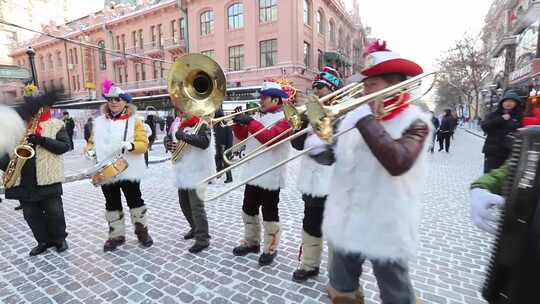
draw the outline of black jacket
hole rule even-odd
[[[439,132],[442,133],[453,133],[457,125],[457,123],[453,116],[451,115],[446,115],[442,117],[442,120],[439,127]]]
[[[84,126],[84,138],[87,142],[89,140],[92,134],[93,124],[93,122],[89,121]]]
[[[37,185],[36,167],[35,157],[26,161],[26,162],[21,171],[21,183],[19,186],[10,188],[5,190],[5,195],[7,199],[14,199],[27,202],[39,201],[55,197],[62,195],[62,183],[57,183],[48,185],[40,186]],[[70,150],[70,142],[68,134],[65,128],[63,128],[57,132],[55,139],[51,138],[43,138],[44,142],[41,146],[51,152],[58,155],[62,154]],[[10,160],[9,156],[5,155],[0,160],[0,169],[5,171]]]
[[[210,130],[206,124],[203,124],[197,133],[198,134],[186,134],[184,133],[183,137],[179,137],[178,131],[175,135],[177,140],[186,142],[188,144],[204,150],[208,148],[210,145],[211,134]],[[168,151],[168,146],[172,139],[168,134],[164,139],[164,145]]]
[[[486,139],[482,151],[487,156],[494,157],[507,158],[511,150],[511,140],[508,135],[512,132],[521,127],[521,123],[523,115],[521,106],[515,108],[509,113],[511,116],[510,120],[505,120],[502,116],[504,113],[502,107],[502,102],[501,100],[497,110],[487,115],[481,125],[482,130],[487,134]]]
[[[74,118],[68,117],[70,118],[64,119],[65,126],[67,133],[70,137],[72,137],[74,133],[75,123],[73,119]]]
[[[216,150],[220,150],[221,146],[225,146],[225,150],[226,149],[230,148],[233,144],[233,135],[232,128],[227,126],[228,127],[224,127],[220,124],[215,124],[213,128],[214,128],[215,140]],[[223,111],[219,109],[216,113],[215,118],[223,117],[224,115]]]

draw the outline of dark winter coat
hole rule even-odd
[[[451,114],[449,115],[444,115],[442,118],[439,128],[439,133],[453,133],[457,125],[457,122]]]
[[[5,190],[5,196],[9,199],[15,199],[27,202],[38,201],[47,199],[57,197],[62,195],[62,183],[57,183],[41,186],[37,185],[36,166],[35,156],[32,158],[27,160],[22,168],[21,175],[21,185],[11,188]],[[66,129],[63,128],[58,131],[55,139],[51,138],[43,138],[45,141],[40,145],[44,148],[55,154],[62,154],[70,150],[70,140]],[[0,159],[0,170],[5,170],[7,167],[10,160],[9,156],[6,155]]]
[[[92,134],[93,125],[93,121],[87,121],[87,122],[84,126],[84,138],[87,142],[89,140]]]
[[[221,146],[225,146],[226,148],[230,148],[232,146],[233,142],[233,135],[231,127],[224,127],[220,125],[222,124],[215,124],[214,127],[215,139],[216,151],[219,151],[219,147]],[[224,115],[223,111],[219,109],[216,113],[215,118],[223,117]]]
[[[506,99],[504,98],[499,102],[497,110],[489,114],[484,120],[481,125],[482,130],[487,134],[486,139],[482,151],[487,157],[494,157],[507,158],[511,150],[511,140],[508,135],[512,132],[521,127],[521,122],[523,115],[523,111],[521,105],[519,105],[510,112],[511,117],[509,120],[505,120],[502,116],[504,113],[502,106],[502,102]]]
[[[70,118],[64,119],[65,128],[67,132],[67,134],[71,137],[73,137],[74,133],[75,123],[73,119],[74,118],[68,117]]]

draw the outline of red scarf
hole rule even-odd
[[[41,123],[47,121],[51,118],[51,112],[49,111],[44,111],[40,116],[38,119],[38,123],[34,132],[36,135],[41,136],[42,128]]]
[[[394,105],[394,109],[387,113],[383,116],[380,119],[384,121],[390,120],[398,115],[403,111],[409,106],[408,99],[409,101],[410,94],[406,93],[404,93],[385,102],[384,103],[385,108],[386,107],[390,105]]]
[[[181,123],[180,128],[183,129],[187,127],[193,127],[198,124],[200,120],[198,117],[194,116],[191,117],[191,118],[187,120],[183,120]]]

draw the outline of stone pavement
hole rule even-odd
[[[260,268],[257,263],[257,256],[233,257],[231,251],[243,234],[240,214],[242,193],[238,190],[207,206],[212,238],[211,249],[198,255],[192,255],[186,251],[192,242],[182,240],[182,234],[189,228],[180,211],[169,162],[149,166],[148,177],[143,183],[143,196],[149,208],[149,227],[156,244],[147,250],[138,246],[134,234],[128,232],[126,245],[116,252],[104,254],[101,249],[107,233],[104,216],[104,201],[100,189],[92,187],[87,180],[65,184],[63,197],[68,229],[69,250],[61,255],[50,249],[46,255],[31,258],[27,254],[35,242],[20,212],[13,211],[16,202],[6,201],[0,205],[0,294],[0,303],[273,303],[329,303],[324,291],[327,280],[326,261],[321,275],[315,280],[300,285],[291,281],[291,273],[298,265],[297,257],[300,241],[303,205],[293,185],[282,191],[280,214],[283,226],[283,237],[278,256],[273,266]],[[410,265],[413,284],[422,303],[484,303],[478,292],[483,280],[484,267],[488,259],[490,237],[472,226],[468,210],[468,184],[481,173],[482,158],[480,138],[460,130],[456,134],[450,153],[436,153],[427,157],[430,164],[429,178],[423,198],[423,214],[421,228],[421,242],[418,259]],[[362,281],[369,303],[378,303],[378,289],[368,263]],[[293,182],[297,164],[291,164],[289,181]],[[211,186],[211,191],[224,189],[221,181]],[[128,222],[128,231],[133,229]]]

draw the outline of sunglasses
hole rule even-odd
[[[322,88],[326,87],[326,85],[322,83],[317,83],[313,85],[314,90],[315,88],[321,90],[319,89],[324,89]]]
[[[107,98],[107,101],[110,102],[121,102],[121,99],[117,97],[113,97],[115,98]]]

